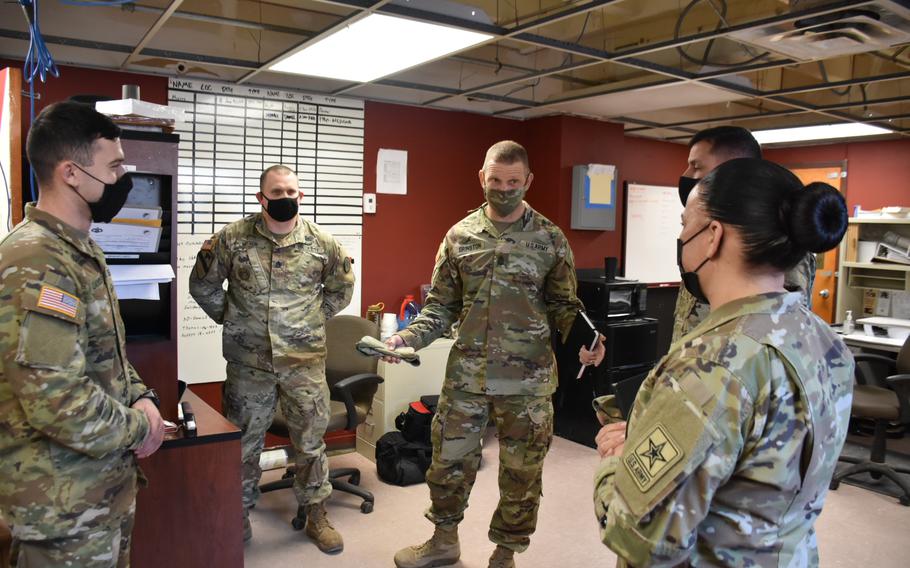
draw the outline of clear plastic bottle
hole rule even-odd
[[[854,320],[853,319],[852,310],[847,310],[845,315],[845,319],[843,323],[842,329],[844,334],[850,334],[854,332],[855,328]]]

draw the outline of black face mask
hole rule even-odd
[[[299,208],[299,204],[297,198],[283,198],[269,199],[263,193],[262,197],[266,200],[267,204],[266,210],[270,217],[279,222],[285,222],[291,220],[298,214]]]
[[[93,179],[104,185],[102,196],[95,202],[88,202],[77,190],[76,192],[87,204],[90,210],[92,221],[100,223],[109,223],[123,207],[132,188],[132,180],[130,174],[126,173],[112,184],[107,184],[102,181],[91,174],[78,165],[73,164],[84,173]]]
[[[692,190],[699,181],[698,179],[680,175],[678,185],[678,190],[681,203],[685,207],[687,199]]]
[[[691,241],[710,226],[709,222],[699,231],[685,241],[677,238],[677,262],[681,277],[682,282],[686,290],[699,302],[707,305],[709,302],[701,287],[697,273],[700,268],[710,259],[706,258],[694,271],[688,272],[684,270],[682,259],[682,250],[685,245]]]

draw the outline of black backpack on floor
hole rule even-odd
[[[376,465],[379,478],[388,483],[401,486],[405,486],[424,482],[426,472],[430,464],[432,455],[432,446],[418,442],[411,442],[405,439],[401,432],[393,431],[383,435],[377,440],[376,449]]]

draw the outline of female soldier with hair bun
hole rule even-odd
[[[842,196],[828,184],[814,183],[804,187],[791,171],[758,158],[727,161],[701,180],[687,200],[677,247],[683,286],[712,307],[709,317],[675,344],[643,383],[628,422],[606,424],[596,437],[602,460],[595,479],[595,507],[603,542],[618,554],[621,565],[818,566],[818,555],[813,525],[820,511],[846,435],[852,395],[854,361],[848,349],[827,324],[805,308],[798,294],[784,291],[784,273],[808,252],[822,252],[837,246],[847,229],[847,210]],[[612,401],[607,397],[596,402],[610,416]]]

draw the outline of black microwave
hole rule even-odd
[[[602,277],[579,278],[577,294],[591,319],[606,320],[635,317],[645,316],[647,300],[647,285],[636,281],[617,279],[609,281]]]

